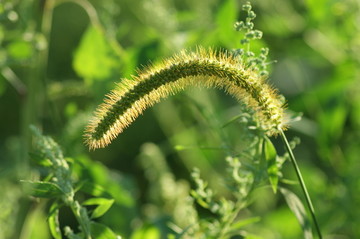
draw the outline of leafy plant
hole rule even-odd
[[[71,175],[71,169],[68,162],[66,161],[58,144],[50,137],[41,135],[39,131],[33,127],[32,130],[34,134],[34,152],[31,154],[37,163],[48,169],[48,175],[44,180],[38,181],[23,181],[23,183],[31,187],[31,195],[35,197],[44,198],[48,198],[52,200],[50,207],[48,220],[52,236],[57,239],[61,239],[64,233],[69,239],[84,238],[88,239],[95,238],[120,238],[108,227],[93,220],[98,218],[108,211],[114,201],[112,198],[107,198],[95,197],[88,199],[81,203],[75,199],[76,192],[85,188],[80,183],[80,187],[76,185]],[[64,206],[69,207],[76,219],[79,225],[78,232],[68,226],[64,226],[63,233],[59,221],[59,211]],[[90,214],[86,206],[96,206]],[[101,187],[97,185],[92,185],[92,188]],[[85,192],[89,192],[87,189]]]

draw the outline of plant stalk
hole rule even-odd
[[[319,239],[322,239],[322,235],[315,215],[314,208],[312,204],[310,196],[308,192],[304,181],[301,173],[300,168],[299,168],[292,150],[286,137],[283,131],[281,130],[280,129],[281,135],[281,137],[289,154],[291,162],[292,162],[294,168],[306,200],[307,205],[309,210],[317,232]]]
[[[82,208],[78,202],[72,199],[73,201],[70,202],[70,207],[84,234],[84,238],[87,239],[92,239],[90,229],[90,219],[89,219],[85,208]]]
[[[235,208],[232,213],[228,220],[224,223],[221,230],[219,234],[219,239],[227,238],[226,237],[226,235],[229,231],[229,229],[232,223],[234,222],[240,211],[244,206],[244,202],[243,202],[240,200],[239,199],[235,205]]]

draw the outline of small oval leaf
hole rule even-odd
[[[88,200],[87,200],[81,204],[86,205],[98,205],[94,210],[91,216],[92,218],[96,218],[100,217],[108,211],[114,202],[114,199],[100,198],[92,198]]]
[[[40,182],[28,181],[22,180],[21,182],[31,188],[31,190],[30,194],[35,197],[47,198],[51,198],[56,197],[63,194],[63,192],[56,184],[49,182]]]
[[[49,213],[48,222],[51,234],[55,239],[62,239],[62,235],[61,235],[59,219],[58,217],[59,213],[59,206],[57,203],[53,203],[50,208]]]
[[[264,155],[266,160],[267,166],[267,171],[270,183],[274,193],[278,192],[277,191],[278,179],[278,169],[277,162],[276,157],[277,159],[277,153],[275,148],[271,141],[268,137],[265,137],[264,144],[263,149],[264,147]]]

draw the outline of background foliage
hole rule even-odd
[[[119,78],[135,74],[136,68],[170,55],[184,48],[193,48],[197,45],[219,47],[229,49],[239,48],[242,35],[233,29],[234,23],[244,17],[240,11],[241,1],[229,0],[192,1],[162,0],[43,0],[2,0],[0,4],[0,133],[0,181],[2,188],[0,199],[0,238],[51,238],[46,221],[49,208],[48,201],[31,199],[19,179],[38,179],[46,176],[46,172],[30,160],[29,153],[32,149],[29,125],[34,124],[59,143],[65,155],[72,158],[74,176],[103,186],[115,201],[109,211],[99,220],[126,238],[157,238],[170,232],[169,222],[185,223],[188,194],[194,183],[190,178],[193,167],[199,168],[201,175],[218,195],[229,196],[220,181],[225,173],[227,148],[239,152],[248,146],[241,121],[226,128],[220,127],[243,110],[234,100],[218,91],[192,89],[166,100],[149,110],[108,147],[89,153],[82,141],[82,131],[92,111]],[[360,234],[358,223],[360,219],[360,185],[358,156],[360,152],[360,90],[359,86],[360,18],[360,3],[356,0],[310,0],[302,1],[271,0],[252,2],[257,14],[255,25],[264,32],[263,40],[254,43],[256,48],[270,47],[270,58],[277,61],[271,64],[270,82],[287,98],[289,111],[303,114],[302,120],[291,125],[288,135],[300,137],[301,143],[295,150],[312,198],[319,221],[326,238],[359,238]],[[244,228],[260,238],[302,238],[301,228],[280,193],[274,194],[270,187],[261,187],[254,192],[251,206],[240,213],[241,217],[260,217]],[[60,224],[69,225],[76,224],[70,212],[64,211],[60,215]],[[293,170],[285,162],[283,172],[286,178],[294,179]],[[80,193],[78,200],[85,200],[88,195]],[[274,139],[278,151],[283,152],[279,143]],[[292,186],[294,192],[299,192],[298,186]]]

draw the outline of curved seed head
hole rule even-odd
[[[246,68],[239,59],[226,52],[219,52],[209,49],[199,48],[194,52],[189,52],[183,51],[176,55],[156,65],[149,66],[147,69],[138,72],[138,76],[134,76],[131,80],[123,79],[106,97],[103,102],[96,110],[94,116],[86,128],[85,133],[85,141],[90,149],[105,147],[120,133],[128,126],[147,108],[160,101],[161,99],[174,94],[190,86],[196,86],[222,89],[240,101],[244,102],[250,107],[254,109],[260,120],[261,127],[265,130],[268,135],[273,135],[278,133],[280,129],[285,129],[284,105],[282,99],[272,87],[267,84],[265,78],[253,70]]]

